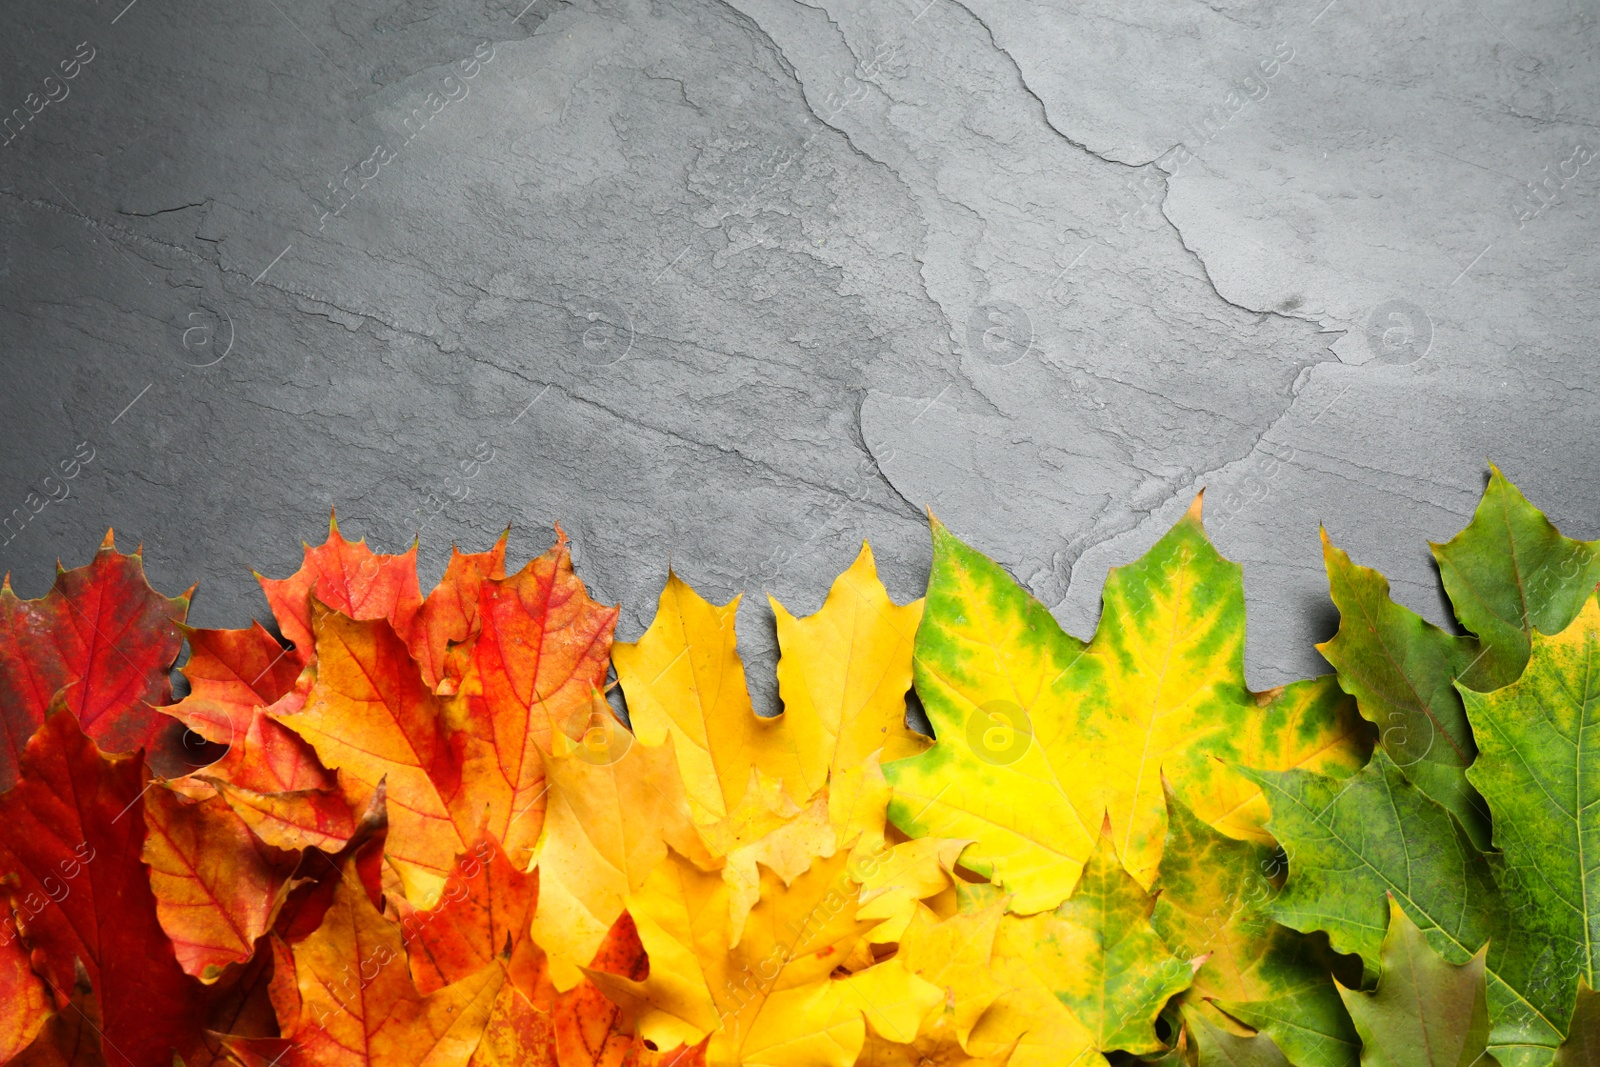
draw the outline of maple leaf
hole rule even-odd
[[[1324,954],[1316,951],[1309,938],[1272,920],[1271,908],[1280,891],[1274,881],[1284,868],[1274,848],[1226,837],[1197,819],[1176,797],[1168,795],[1169,821],[1151,924],[1171,950],[1182,958],[1202,961],[1185,996],[1186,1014],[1247,1037],[1233,1022],[1207,1005],[1214,1000],[1223,1011],[1268,1033],[1285,1054],[1302,1067],[1352,1067],[1359,1061],[1359,1041],[1337,992]]]
[[[426,995],[417,991],[408,969],[399,925],[383,918],[360,883],[352,862],[347,862],[328,909],[316,931],[291,947],[295,985],[278,996],[286,1048],[272,1044],[283,1067],[465,1067],[476,1049],[506,972],[494,962],[471,976]],[[260,1047],[253,1042],[233,1042],[232,1047],[247,1052]]]
[[[544,763],[549,787],[543,833],[534,857],[542,878],[541,906],[534,920],[534,937],[550,957],[551,978],[558,989],[569,989],[582,979],[580,968],[591,959],[626,906],[627,899],[666,858],[669,847],[707,869],[717,865],[692,823],[670,735],[659,748],[636,743],[612,716],[603,699],[594,694],[596,714],[605,717],[591,730],[603,730],[623,744],[620,757],[607,748],[559,744]]]
[[[1201,1013],[1189,1009],[1184,1014],[1187,1031],[1194,1039],[1198,1067],[1290,1067],[1292,1062],[1269,1037],[1263,1035],[1249,1036],[1237,1035],[1211,1022]]]
[[[1420,792],[1381,749],[1364,770],[1342,781],[1302,771],[1274,772],[1245,771],[1262,785],[1273,811],[1268,827],[1283,843],[1290,858],[1288,881],[1270,909],[1274,919],[1301,932],[1326,931],[1334,951],[1359,954],[1369,982],[1381,972],[1382,935],[1389,921],[1386,893],[1418,924],[1431,947],[1450,963],[1463,965],[1488,943],[1487,969],[1492,1051],[1508,1066],[1543,1062],[1561,1037],[1560,1022],[1571,1002],[1550,970],[1560,953],[1500,889],[1489,860],[1479,853],[1452,814]]]
[[[1447,543],[1430,545],[1457,620],[1477,637],[1484,653],[1474,675],[1474,689],[1493,689],[1517,679],[1527,662],[1533,630],[1551,634],[1565,630],[1600,581],[1600,544],[1568,539],[1491,463],[1491,477],[1469,525]]]
[[[452,646],[465,644],[478,633],[480,597],[486,581],[503,579],[508,529],[486,553],[462,553],[454,546],[441,582],[425,599],[413,620],[408,636],[408,643],[427,683],[437,690],[453,689],[459,682],[461,656],[451,656]]]
[[[49,1017],[32,1042],[14,1058],[4,1061],[7,1067],[108,1067],[112,1064],[121,1067],[128,1061],[113,1052],[109,1062],[103,1047],[100,1010],[86,971],[80,962],[72,989],[68,993],[63,1008]]]
[[[756,717],[749,699],[743,664],[736,650],[735,619],[740,597],[720,607],[706,601],[671,571],[653,621],[638,643],[616,642],[611,654],[626,700],[634,734],[645,745],[659,746],[671,735],[685,788],[696,823],[715,823],[737,813],[752,781],[764,776],[782,781],[788,772],[789,796],[806,795],[798,763],[785,749],[783,719]]]
[[[302,666],[313,656],[314,600],[353,619],[367,621],[385,618],[400,634],[408,634],[422,603],[415,567],[416,545],[402,555],[374,553],[363,540],[347,542],[338,531],[336,517],[331,515],[328,538],[322,546],[305,545],[302,566],[287,579],[270,579],[255,573],[282,634],[291,643]]]
[[[1489,1028],[1483,951],[1458,966],[1447,961],[1432,949],[1423,934],[1391,898],[1389,924],[1383,947],[1383,974],[1374,993],[1362,993],[1339,988],[1363,1041],[1362,1067],[1471,1067],[1481,1061],[1494,1062],[1486,1053]]]
[[[1107,815],[1114,827],[1117,856],[1146,888],[1156,876],[1166,824],[1163,771],[1185,803],[1205,820],[1247,834],[1254,790],[1224,763],[1248,759],[1269,767],[1358,765],[1365,746],[1338,701],[1304,699],[1305,692],[1267,696],[1265,705],[1246,688],[1243,672],[1244,602],[1239,566],[1222,558],[1204,535],[1198,498],[1188,512],[1139,562],[1112,570],[1106,581],[1102,616],[1093,641],[1086,645],[1062,631],[1046,609],[993,563],[933,522],[934,558],[924,619],[917,633],[914,660],[917,690],[939,739],[929,751],[884,767],[894,791],[889,818],[906,834],[973,840],[961,863],[1014,892],[1013,910],[1024,914],[1050,909],[1070,895]]]
[[[834,581],[822,608],[811,616],[796,618],[773,597],[768,598],[775,616],[780,653],[777,674],[784,711],[782,719],[795,769],[785,780],[799,779],[801,791],[795,798],[803,803],[828,787],[830,820],[853,839],[852,829],[882,838],[882,803],[859,771],[892,737],[907,738],[905,696],[911,685],[911,646],[924,609],[921,599],[897,607],[878,578],[871,547],[864,543],[856,561]]]
[[[530,924],[540,893],[540,873],[517,870],[493,836],[482,834],[457,859],[434,909],[418,909],[403,898],[394,899],[416,989],[424,995],[471,976],[499,959],[514,979],[523,978],[528,987],[536,982],[541,963],[538,950],[530,939]]]
[[[1600,776],[1600,741],[1591,727],[1600,704],[1600,680],[1595,677],[1595,660],[1600,651],[1600,603],[1590,596],[1568,627],[1553,635],[1534,632],[1527,667],[1518,680],[1490,694],[1460,688],[1467,715],[1479,741],[1479,758],[1466,775],[1485,797],[1493,814],[1494,842],[1503,855],[1505,874],[1501,881],[1525,918],[1523,936],[1534,923],[1555,956],[1551,1009],[1558,1020],[1569,1012],[1580,977],[1593,987],[1600,961],[1593,934],[1600,922],[1600,905],[1592,901],[1600,886],[1600,876],[1583,857],[1598,846],[1600,823],[1592,809],[1600,797],[1593,782]]]
[[[324,768],[309,745],[271,716],[303,708],[306,690],[297,687],[303,658],[280,644],[259,622],[246,630],[183,629],[192,653],[182,669],[192,690],[181,702],[160,709],[208,741],[228,747],[221,758],[188,776],[220,791],[224,799],[266,843],[285,849],[317,847],[335,851],[345,846],[355,821],[332,773]]]
[[[1553,1067],[1591,1067],[1600,1061],[1600,997],[1589,986],[1586,980],[1580,980],[1574,1008],[1566,1033],[1566,1038],[1555,1051],[1552,1062]]]
[[[504,838],[507,850],[530,849],[538,834],[538,819],[521,819],[513,813],[514,789],[494,771],[495,758],[485,743],[447,721],[444,704],[425,683],[406,646],[388,620],[358,621],[322,608],[314,621],[316,657],[314,678],[304,708],[292,714],[278,713],[278,721],[304,738],[327,767],[341,771],[341,782],[354,807],[360,807],[386,781],[390,832],[386,851],[414,902],[427,903],[439,892],[457,854],[466,850],[487,818],[490,831]]]
[[[857,912],[857,918],[882,920],[869,935],[869,940],[879,943],[899,942],[920,908],[919,903],[953,890],[955,883],[952,873],[959,855],[967,843],[936,838],[919,838],[885,847],[880,843],[877,848],[852,852],[853,871],[861,883],[861,906]]]
[[[479,631],[461,680],[456,715],[494,753],[499,773],[513,796],[517,810],[541,810],[543,790],[542,754],[550,751],[557,731],[576,738],[589,722],[592,691],[604,687],[618,607],[604,607],[592,600],[573,570],[565,536],[557,526],[557,544],[508,578],[484,581],[478,598]],[[508,839],[505,846],[515,855],[516,849]]]
[[[225,965],[250,959],[257,939],[268,931],[297,858],[262,843],[220,796],[186,798],[171,788],[154,784],[143,794],[147,833],[141,857],[150,868],[150,882],[161,926],[171,940],[183,970],[205,981],[216,981]]]
[[[917,1039],[909,1043],[898,1042],[884,1037],[869,1026],[863,1049],[856,1062],[856,1067],[1007,1067],[1013,1050],[1009,1047],[989,1055],[975,1055],[968,1053],[955,1036],[948,1014],[940,1013],[934,1023],[927,1027]]]
[[[24,746],[44,720],[54,698],[62,691],[66,708],[79,719],[85,732],[108,751],[123,752],[156,745],[169,722],[148,705],[165,703],[170,697],[169,672],[183,645],[178,626],[186,617],[190,593],[170,599],[153,592],[144,577],[141,553],[119,554],[109,531],[91,563],[72,570],[58,569],[53,587],[42,599],[20,600],[10,588],[9,574],[0,586],[0,720],[7,734],[0,748],[0,789],[15,783]]]
[[[630,909],[651,967],[642,981],[586,971],[601,991],[637,1015],[641,1034],[661,1047],[696,1043],[709,1033],[706,1061],[713,1067],[850,1067],[866,1036],[861,1007],[843,981],[830,976],[873,924],[854,918],[857,891],[844,853],[816,861],[788,885],[774,872],[762,866],[759,901],[750,912],[736,943],[731,935],[727,886],[718,874],[703,872],[674,853],[650,876],[644,888],[630,899]]]
[[[938,1046],[952,1039],[964,1048],[974,1027],[995,999],[1008,990],[994,975],[994,945],[1004,911],[1004,900],[998,900],[960,912],[941,920],[928,907],[919,905],[900,940],[896,960],[910,972],[939,990],[942,996],[934,1014],[925,1018],[913,1044],[923,1046],[922,1037],[929,1037],[928,1045]]]
[[[638,1035],[627,1012],[606,998],[586,976],[573,988],[554,995],[546,1006],[509,983],[502,989],[471,1067],[705,1067],[704,1046],[657,1050]],[[625,912],[616,920],[589,961],[588,971],[625,979],[642,979],[648,974],[649,963],[630,917]]]
[[[989,1052],[1017,1043],[1010,1062],[1017,1067],[1069,1064],[1105,1064],[1103,1053],[1118,1050],[1141,1054],[1161,1050],[1154,1021],[1169,998],[1190,986],[1194,968],[1170,953],[1148,921],[1153,901],[1116,860],[1108,819],[1097,848],[1090,856],[1076,893],[1054,910],[1025,917],[1008,915],[1001,921],[994,941],[995,977],[1012,989],[993,1004],[973,1032],[968,1048]]]
[[[31,969],[28,949],[21,940],[14,919],[8,914],[0,918],[0,1063],[8,1063],[32,1042],[51,1016],[52,1000],[43,982]]]
[[[1340,685],[1357,699],[1361,714],[1378,727],[1381,746],[1423,793],[1452,812],[1480,848],[1489,846],[1488,810],[1464,774],[1478,751],[1454,684],[1458,678],[1477,682],[1472,672],[1483,659],[1477,640],[1450,634],[1390,599],[1388,581],[1377,571],[1356,565],[1322,531],[1323,548],[1332,599],[1340,612],[1340,628],[1334,638],[1316,647],[1336,669]]]
[[[115,1062],[139,1067],[170,1067],[174,1049],[187,1055],[198,1043],[198,985],[182,970],[158,919],[157,904],[139,854],[146,838],[144,762],[136,756],[105,756],[81,729],[75,717],[59,700],[22,753],[19,783],[0,796],[0,874],[12,876],[7,893],[39,974],[51,987],[58,1008],[65,1010],[81,964],[100,1008],[99,1032]]]

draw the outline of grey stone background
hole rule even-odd
[[[900,599],[918,592],[930,560],[923,506],[1010,568],[1079,635],[1092,631],[1105,569],[1141,553],[1204,488],[1214,540],[1247,568],[1250,681],[1259,688],[1325,669],[1311,646],[1332,630],[1316,527],[1392,578],[1398,600],[1443,619],[1425,539],[1446,539],[1470,516],[1492,458],[1571,535],[1600,534],[1594,381],[1600,31],[1594,6],[1574,3],[1164,0],[498,0],[11,0],[0,15],[0,113],[13,115],[0,156],[0,513],[14,518],[0,560],[24,596],[45,591],[55,562],[84,563],[109,524],[167,592],[200,581],[194,620],[232,627],[266,611],[249,571],[285,576],[336,505],[346,532],[399,551],[419,532],[425,583],[439,574],[451,541],[479,550],[510,522],[516,563],[545,547],[559,520],[596,595],[624,603],[622,637],[642,631],[670,564],[713,600],[748,592],[739,626],[759,707],[773,710],[773,629],[762,591],[810,612],[866,536]],[[43,479],[84,440],[95,456],[71,481]]]

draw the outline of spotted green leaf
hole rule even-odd
[[[1383,947],[1383,975],[1374,993],[1339,989],[1363,1040],[1362,1067],[1473,1067],[1494,1062],[1487,1056],[1488,1022],[1484,956],[1482,950],[1460,965],[1450,963],[1434,951],[1423,934],[1400,907],[1391,901],[1391,916]]]
[[[1477,752],[1454,682],[1468,677],[1483,650],[1474,638],[1451,635],[1390,599],[1388,580],[1378,571],[1354,564],[1346,553],[1333,544],[1324,529],[1321,536],[1331,596],[1341,615],[1337,636],[1317,647],[1336,669],[1340,685],[1356,698],[1362,715],[1378,727],[1381,745],[1395,765],[1426,795],[1455,814],[1478,847],[1489,846],[1487,809],[1464,775]]]
[[[1155,1032],[1155,1021],[1168,999],[1190,985],[1193,968],[1168,950],[1149,922],[1152,900],[1118,862],[1108,833],[1089,857],[1076,894],[1052,911],[1025,917],[1009,915],[1002,919],[994,941],[994,976],[1011,989],[990,1007],[969,1041],[969,1050],[998,1049],[1018,1041],[1010,1067],[1049,1067],[1076,1062],[1104,1063],[1096,1054],[1117,1050],[1134,1053],[1160,1052],[1162,1045]]]
[[[1359,1041],[1328,971],[1328,961],[1310,937],[1273,921],[1269,911],[1280,890],[1274,880],[1283,872],[1277,850],[1257,843],[1231,840],[1197,819],[1176,797],[1169,797],[1169,822],[1152,924],[1175,954],[1189,960],[1203,960],[1185,997],[1187,1017],[1223,1027],[1236,1026],[1226,1016],[1241,1018],[1269,1034],[1298,1067],[1355,1067],[1359,1060]]]
[[[1474,688],[1495,688],[1517,679],[1528,659],[1532,631],[1554,634],[1565,629],[1600,581],[1600,543],[1569,540],[1492,464],[1491,477],[1470,524],[1447,543],[1431,546],[1457,619],[1483,643],[1484,653]]]
[[[914,681],[938,740],[928,751],[884,766],[895,793],[888,812],[895,824],[909,835],[971,840],[961,863],[1003,884],[1021,915],[1050,909],[1069,896],[1108,816],[1117,855],[1140,885],[1148,887],[1156,875],[1167,825],[1162,774],[1197,816],[1235,836],[1265,838],[1257,789],[1230,769],[1232,762],[1272,767],[1353,768],[1364,748],[1354,719],[1337,701],[1250,693],[1243,676],[1244,606],[1240,567],[1218,555],[1202,528],[1199,501],[1138,562],[1112,570],[1104,588],[1102,621],[1088,646],[1062,631],[1045,608],[995,564],[933,522],[934,558],[925,611],[914,645]]]
[[[1283,843],[1289,858],[1288,880],[1270,910],[1276,920],[1302,932],[1326,931],[1334,951],[1359,954],[1370,983],[1382,968],[1383,937],[1390,921],[1386,893],[1402,907],[1434,950],[1451,963],[1464,964],[1488,944],[1487,975],[1492,1049],[1505,1067],[1545,1063],[1561,1036],[1565,1012],[1555,988],[1542,975],[1549,948],[1537,931],[1511,927],[1513,901],[1500,891],[1490,859],[1479,852],[1450,813],[1426,797],[1381,749],[1361,772],[1343,781],[1302,771],[1247,773],[1263,787],[1273,814],[1267,826]]]
[[[1494,817],[1494,844],[1503,852],[1507,889],[1522,895],[1527,906],[1519,910],[1540,927],[1552,956],[1541,970],[1561,1020],[1570,1013],[1580,978],[1594,987],[1600,960],[1600,872],[1595,857],[1600,856],[1600,695],[1600,603],[1591,597],[1569,626],[1553,636],[1534,632],[1528,666],[1518,681],[1489,694],[1462,689],[1467,713],[1480,742],[1480,756],[1468,776],[1486,797]]]

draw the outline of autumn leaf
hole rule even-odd
[[[953,890],[955,885],[953,874],[957,859],[967,842],[920,838],[887,846],[879,843],[875,849],[857,850],[851,853],[855,874],[861,881],[861,904],[857,912],[857,918],[881,920],[869,935],[869,940],[884,944],[900,941],[919,909],[919,903]]]
[[[1117,861],[1108,819],[1099,844],[1090,857],[1075,895],[1052,911],[1021,917],[1009,914],[1000,923],[994,943],[994,977],[1013,990],[999,998],[974,1031],[968,1048],[990,1052],[1017,1042],[1010,1061],[1016,1067],[1104,1063],[1103,1054],[1115,1050],[1137,1053],[1157,1052],[1163,1047],[1155,1032],[1155,1019],[1168,999],[1191,985],[1192,965],[1171,954],[1149,922],[1153,901]]]
[[[42,599],[21,601],[10,588],[9,574],[0,586],[0,720],[7,734],[0,746],[0,788],[9,788],[16,780],[23,747],[43,721],[55,696],[64,690],[65,707],[81,722],[83,730],[107,751],[124,752],[156,745],[169,721],[148,705],[165,704],[170,698],[169,671],[183,644],[178,627],[187,615],[190,594],[168,599],[152,591],[145,579],[139,551],[127,556],[117,551],[109,530],[91,564],[71,570],[58,569],[54,585]]]
[[[961,862],[1014,892],[1013,910],[1023,914],[1047,910],[1069,896],[1109,814],[1118,858],[1144,887],[1156,877],[1166,825],[1163,771],[1185,803],[1204,820],[1260,837],[1250,822],[1253,792],[1226,764],[1247,758],[1278,768],[1320,760],[1339,768],[1358,763],[1364,746],[1337,702],[1283,698],[1260,702],[1245,686],[1243,671],[1244,603],[1239,566],[1220,557],[1205,536],[1196,504],[1140,561],[1111,571],[1106,583],[1101,623],[1088,646],[1063,632],[1045,609],[996,565],[933,522],[934,563],[914,660],[917,688],[939,741],[928,752],[884,766],[895,793],[889,817],[906,834],[973,840]]]
[[[497,962],[462,980],[427,995],[417,992],[408,969],[399,925],[381,916],[361,886],[351,865],[347,864],[322,922],[311,935],[291,947],[295,979],[294,1014],[279,1019],[290,1045],[278,1054],[283,1067],[463,1067],[472,1058],[506,974]]]
[[[302,566],[287,579],[271,579],[255,574],[284,638],[291,642],[302,665],[313,657],[314,600],[350,618],[365,621],[385,619],[401,634],[408,634],[422,603],[415,567],[416,545],[402,555],[374,553],[363,540],[348,542],[340,534],[335,517],[331,517],[328,538],[322,546],[305,545]]]
[[[7,890],[10,906],[33,953],[35,968],[51,989],[58,1009],[66,1009],[82,963],[102,1015],[99,1028],[107,1047],[131,1067],[170,1067],[174,1049],[187,1055],[199,1042],[198,984],[184,973],[161,925],[146,869],[139,859],[147,830],[143,802],[145,771],[138,756],[105,756],[81,729],[75,716],[58,703],[23,751],[18,784],[0,796],[0,874],[14,876]]]
[[[1391,899],[1389,928],[1384,940],[1382,977],[1373,993],[1339,989],[1363,1041],[1362,1067],[1468,1067],[1493,1060],[1485,1055],[1489,1029],[1483,951],[1458,966],[1442,959],[1403,910]]]
[[[1600,876],[1584,856],[1600,846],[1600,821],[1592,810],[1600,798],[1600,736],[1596,722],[1600,691],[1595,665],[1600,649],[1600,602],[1590,597],[1567,628],[1553,635],[1534,632],[1527,668],[1516,682],[1488,694],[1461,688],[1466,712],[1479,741],[1479,758],[1466,775],[1487,800],[1494,817],[1494,843],[1504,857],[1505,876],[1500,880],[1529,926],[1534,923],[1555,957],[1547,1014],[1558,1020],[1569,1014],[1580,978],[1593,987],[1600,964],[1600,949],[1594,945],[1594,933],[1600,926]]]
[[[472,976],[494,961],[500,961],[515,978],[535,979],[543,963],[530,938],[530,922],[540,894],[540,872],[523,872],[514,866],[493,836],[483,834],[457,858],[436,906],[420,910],[401,897],[390,902],[397,911],[415,988],[425,995]],[[512,968],[514,958],[521,966]]]
[[[535,854],[542,881],[540,910],[534,919],[534,937],[550,956],[551,978],[558,989],[569,989],[581,980],[580,968],[591,959],[626,906],[629,895],[642,888],[649,873],[665,861],[669,847],[707,869],[717,865],[695,829],[679,775],[671,736],[658,748],[635,742],[596,694],[595,707],[604,720],[592,729],[605,731],[621,750],[577,744],[560,746],[545,761],[548,785],[544,829]]]
[[[1491,477],[1469,525],[1448,542],[1431,546],[1457,620],[1478,638],[1484,654],[1475,671],[1473,688],[1495,689],[1518,678],[1528,659],[1533,630],[1552,635],[1566,629],[1600,581],[1600,545],[1565,538],[1492,463]]]
[[[1334,950],[1361,956],[1368,982],[1377,979],[1382,967],[1382,939],[1389,922],[1388,894],[1421,929],[1430,946],[1451,964],[1464,964],[1488,943],[1487,972],[1492,1051],[1508,1065],[1540,1062],[1559,1041],[1569,999],[1548,975],[1556,954],[1538,930],[1527,925],[1501,892],[1489,860],[1478,852],[1454,816],[1420,792],[1381,749],[1363,771],[1343,781],[1304,772],[1246,772],[1261,784],[1272,808],[1269,829],[1282,841],[1290,857],[1288,881],[1270,909],[1274,919],[1301,932],[1326,931]],[[1531,1059],[1519,1060],[1507,1050],[1521,1047]]]
[[[941,1045],[952,1039],[964,1048],[976,1023],[1007,987],[994,976],[994,945],[1004,911],[1004,901],[998,900],[984,906],[960,912],[941,920],[929,908],[919,905],[901,937],[895,959],[911,973],[936,988],[942,994],[933,1014],[925,1017],[912,1044]]]
[[[0,1063],[7,1063],[30,1044],[52,1015],[52,999],[43,982],[31,969],[28,949],[22,942],[13,918],[7,913],[0,921]]]
[[[129,1061],[113,1051],[108,1061],[102,1041],[102,1020],[97,999],[93,993],[87,972],[80,962],[73,987],[67,993],[64,1006],[49,1017],[32,1042],[15,1058],[4,1061],[7,1067],[123,1067]]]
[[[905,725],[905,695],[911,687],[911,650],[924,605],[919,599],[903,606],[894,605],[878,577],[871,548],[864,544],[855,562],[835,580],[820,611],[798,619],[773,597],[768,598],[775,616],[781,654],[777,671],[786,735],[796,767],[786,778],[803,782],[802,804],[828,786],[830,819],[851,840],[858,836],[852,828],[882,839],[882,804],[871,794],[871,782],[858,772],[891,739],[911,734]],[[860,826],[862,810],[877,812],[876,826]]]
[[[531,811],[535,839],[545,790],[541,754],[550,752],[556,731],[576,738],[589,720],[592,691],[603,688],[618,608],[606,608],[591,599],[572,567],[566,539],[557,527],[558,544],[511,576],[483,583],[478,604],[480,632],[473,645],[452,716],[488,747],[516,811]],[[505,846],[516,857],[520,846],[507,836]]]
[[[1254,701],[1264,710],[1239,724],[1236,763],[1248,767],[1286,769],[1293,767],[1336,777],[1349,776],[1367,763],[1372,747],[1372,729],[1359,713],[1356,700],[1344,692],[1334,675],[1325,675],[1254,694]],[[1269,846],[1276,844],[1264,828],[1270,809],[1259,788],[1245,775],[1236,774],[1212,778],[1206,822],[1227,836]]]
[[[705,1067],[704,1046],[657,1050],[639,1036],[627,1011],[605,997],[586,976],[573,988],[555,995],[548,1004],[540,1004],[510,983],[503,987],[470,1067]],[[590,972],[629,980],[642,979],[649,973],[649,963],[630,917],[624,912],[608,930],[587,968]]]
[[[459,682],[460,657],[451,655],[452,646],[466,643],[478,633],[480,599],[486,581],[503,579],[508,530],[486,553],[462,553],[454,546],[441,582],[425,599],[413,620],[408,635],[408,643],[426,682],[439,691],[452,691]]]
[[[856,1062],[856,1067],[1005,1067],[1010,1062],[1012,1048],[1004,1048],[992,1054],[974,1055],[967,1052],[955,1037],[954,1028],[947,1014],[941,1013],[933,1024],[911,1043],[904,1043],[885,1038],[869,1027],[862,1051]]]
[[[150,882],[161,926],[173,943],[178,961],[187,973],[214,982],[228,964],[250,959],[257,941],[270,926],[298,857],[263,844],[220,796],[187,798],[170,788],[154,784],[145,792],[144,809],[147,832],[142,857],[150,869]]]
[[[1476,754],[1476,746],[1454,684],[1458,678],[1475,681],[1472,671],[1484,653],[1474,638],[1452,635],[1390,600],[1388,582],[1378,571],[1356,565],[1322,531],[1323,549],[1331,596],[1340,613],[1340,629],[1333,639],[1316,647],[1336,669],[1340,685],[1357,698],[1361,714],[1378,727],[1380,743],[1393,762],[1427,796],[1453,813],[1479,848],[1489,845],[1487,808],[1464,774]]]
[[[1241,1036],[1248,1036],[1228,1014],[1261,1026],[1300,1067],[1355,1067],[1360,1043],[1338,996],[1324,953],[1316,952],[1308,937],[1275,922],[1269,913],[1279,891],[1273,880],[1283,870],[1274,848],[1226,837],[1197,819],[1175,796],[1168,796],[1169,819],[1152,925],[1169,948],[1182,959],[1202,961],[1184,998],[1188,1017],[1198,1017]],[[1214,1000],[1227,1016],[1208,1006]],[[1277,1020],[1293,1019],[1291,1026]]]
[[[600,989],[640,1018],[640,1033],[661,1047],[695,1043],[710,1032],[706,1062],[714,1067],[851,1067],[865,1036],[861,1006],[831,974],[873,924],[854,918],[857,888],[848,872],[848,855],[819,859],[787,886],[775,872],[762,867],[759,901],[734,944],[727,912],[727,887],[719,876],[702,872],[674,853],[630,900],[630,908],[651,965],[647,979],[635,980],[587,972]]]
[[[708,603],[674,573],[669,573],[654,621],[637,643],[617,642],[611,654],[627,703],[634,734],[646,745],[660,746],[670,735],[696,823],[715,823],[737,812],[753,779],[761,775],[782,781],[787,771],[790,797],[805,793],[797,762],[786,748],[783,718],[763,719],[754,715],[746,686],[744,668],[736,649],[735,621],[739,597],[721,607]]]
[[[358,621],[322,608],[314,621],[316,659],[315,678],[302,711],[279,715],[279,721],[309,742],[325,766],[338,770],[353,807],[362,807],[379,784],[386,782],[390,831],[387,852],[414,903],[427,904],[437,895],[457,855],[468,847],[485,823],[495,835],[507,834],[504,845],[511,853],[531,848],[539,830],[538,817],[523,819],[513,812],[514,790],[497,772],[495,757],[485,743],[447,721],[444,704],[426,684],[405,645],[388,620]]]
[[[233,744],[234,737],[247,729],[255,709],[273,704],[293,688],[302,666],[292,650],[286,648],[258,622],[241,630],[181,628],[191,651],[182,671],[191,691],[180,701],[162,709],[208,740],[223,745]]]
[[[644,885],[629,897],[630,914],[651,965],[647,980],[619,980],[601,971],[589,977],[613,1000],[628,1007],[638,1021],[639,1032],[660,1047],[696,1044],[720,1026],[721,1017],[710,989],[732,942],[728,887],[719,871],[708,872],[671,850],[666,860],[649,870]]]

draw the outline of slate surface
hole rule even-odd
[[[623,636],[642,631],[670,564],[714,600],[748,592],[739,622],[759,706],[773,711],[773,628],[762,591],[809,612],[867,536],[896,595],[914,595],[929,562],[923,506],[1012,569],[1078,634],[1092,630],[1105,568],[1138,555],[1206,486],[1208,522],[1222,550],[1247,565],[1250,681],[1259,688],[1325,669],[1310,644],[1331,630],[1316,527],[1392,578],[1397,598],[1439,620],[1441,603],[1424,541],[1450,536],[1470,515],[1491,457],[1571,535],[1600,535],[1594,386],[1600,32],[1592,6],[1483,0],[1451,3],[935,0],[422,1],[12,0],[0,14],[0,114],[13,113],[0,154],[0,515],[13,519],[0,558],[25,596],[47,588],[54,559],[81,564],[110,524],[165,591],[201,582],[194,620],[233,627],[265,610],[249,571],[286,575],[337,505],[343,530],[399,551],[420,531],[425,580],[440,573],[450,542],[482,548],[510,521],[517,560],[543,549],[559,520],[596,595],[624,603]],[[42,480],[83,441],[94,455],[72,480]]]

